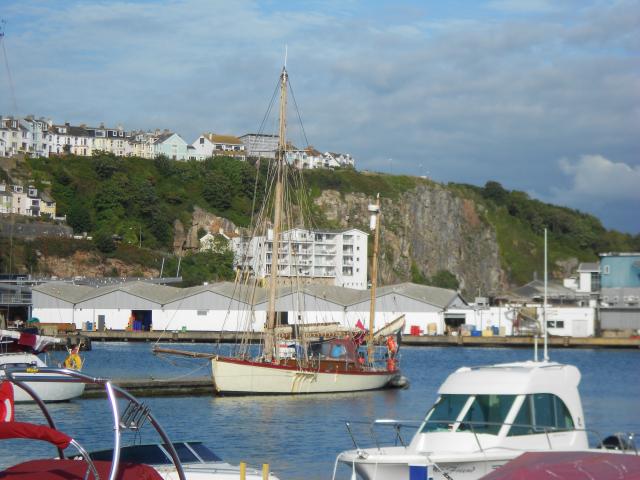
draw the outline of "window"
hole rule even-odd
[[[513,436],[526,435],[538,433],[543,433],[549,430],[572,430],[574,427],[573,421],[568,409],[562,400],[554,394],[531,394],[526,396],[518,414],[514,420],[514,424],[511,428],[508,435]]]
[[[449,431],[452,427],[466,403],[469,396],[462,394],[443,394],[436,402],[429,412],[422,427],[421,432]]]
[[[208,311],[206,310],[198,310],[197,313],[198,316],[206,316],[208,313]]]
[[[484,433],[497,435],[505,420],[511,408],[516,397],[515,395],[491,395],[477,395],[459,426],[457,431],[473,431],[477,433]]]
[[[605,265],[603,269],[603,274],[607,275],[610,274],[610,265]]]
[[[200,137],[199,142],[202,146],[203,145],[205,140],[204,137]]]

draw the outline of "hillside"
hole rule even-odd
[[[485,294],[530,280],[535,271],[542,271],[542,232],[545,226],[549,229],[551,272],[558,277],[575,267],[578,261],[596,260],[598,251],[640,250],[640,237],[606,230],[597,218],[571,209],[550,205],[530,198],[523,192],[506,190],[497,182],[489,182],[484,187],[456,184],[442,185],[418,177],[395,176],[350,170],[315,170],[305,172],[304,183],[297,188],[310,194],[308,207],[314,226],[325,228],[357,227],[366,230],[367,218],[366,205],[379,192],[383,202],[382,256],[381,277],[383,283],[410,281],[460,288],[469,295]],[[227,230],[248,225],[254,205],[253,191],[264,192],[265,162],[258,172],[253,164],[222,157],[200,162],[177,162],[162,158],[151,160],[104,155],[90,158],[72,156],[30,159],[12,166],[0,174],[17,181],[32,181],[38,188],[48,190],[56,201],[59,214],[65,215],[76,233],[86,232],[94,236],[94,241],[58,241],[59,258],[72,259],[78,249],[91,251],[82,261],[105,265],[103,272],[114,274],[157,272],[164,256],[166,273],[173,274],[177,268],[177,259],[170,254],[174,249],[195,244],[196,238],[209,228],[223,225]],[[191,285],[206,279],[232,278],[231,255],[225,252],[187,257],[182,261],[183,273]],[[25,271],[52,270],[54,260],[43,261],[41,257],[51,257],[51,240],[47,242],[49,251],[44,255],[42,241],[22,241],[16,245],[11,265]],[[0,250],[0,270],[8,269],[7,247]],[[111,241],[114,234],[123,240],[118,244]],[[81,268],[81,264],[73,263],[73,268]]]

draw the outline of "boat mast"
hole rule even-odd
[[[548,270],[547,265],[548,261],[547,244],[547,227],[544,230],[544,287],[543,310],[544,340],[544,346],[543,359],[545,362],[549,361],[548,350],[547,313],[547,299],[548,277]]]
[[[367,350],[369,363],[373,363],[374,349],[375,306],[377,280],[378,262],[379,237],[380,225],[379,217],[380,215],[380,196],[378,192],[375,205],[369,205],[369,211],[371,212],[370,229],[374,230],[374,241],[371,270],[371,285],[370,308],[368,346]]]
[[[265,340],[264,354],[267,360],[271,360],[275,343],[275,338],[274,330],[276,326],[276,314],[275,310],[276,294],[278,271],[278,262],[283,196],[283,188],[284,166],[286,154],[286,107],[287,81],[288,77],[285,65],[281,71],[280,82],[279,138],[278,149],[276,155],[277,168],[276,169],[276,179],[274,205],[273,232],[271,267],[269,287],[269,297],[267,321],[267,329]]]

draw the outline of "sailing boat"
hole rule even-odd
[[[253,358],[216,355],[211,359],[214,385],[217,392],[223,394],[281,394],[347,392],[379,389],[384,387],[399,373],[394,358],[398,348],[387,351],[387,363],[379,367],[374,360],[376,337],[374,333],[375,299],[379,237],[380,200],[378,195],[376,204],[369,207],[371,214],[371,226],[375,232],[371,277],[372,281],[369,331],[367,341],[367,355],[358,352],[358,334],[341,336],[326,340],[320,336],[315,343],[308,335],[300,335],[294,344],[296,355],[282,354],[276,331],[279,326],[279,317],[276,312],[280,246],[284,238],[282,234],[283,212],[289,211],[284,204],[285,181],[287,177],[286,143],[286,113],[288,74],[285,65],[280,76],[279,140],[276,156],[271,266],[268,287],[268,302],[267,319],[262,350]],[[404,322],[403,318],[396,322],[395,331],[401,331]]]
[[[253,231],[255,241],[259,230],[266,233],[260,244],[265,250],[265,278],[260,279],[256,268],[247,268],[240,260],[236,285],[242,301],[253,308],[261,285],[266,284],[267,314],[260,347],[257,352],[250,346],[247,338],[240,339],[233,355],[187,354],[196,357],[207,357],[211,359],[214,386],[217,393],[230,395],[267,394],[301,394],[360,391],[382,389],[399,376],[396,337],[404,326],[404,315],[374,333],[375,303],[380,226],[380,197],[368,208],[371,215],[370,227],[375,232],[371,274],[371,301],[368,333],[363,329],[350,329],[337,325],[314,325],[304,324],[303,302],[296,300],[299,316],[302,323],[288,324],[276,310],[278,291],[284,282],[282,275],[287,266],[280,259],[283,249],[291,252],[292,230],[301,226],[292,220],[294,208],[286,202],[292,197],[288,183],[291,167],[287,161],[286,114],[288,75],[285,65],[282,70],[279,81],[280,98],[278,130],[278,145],[274,162],[269,169],[272,176],[267,182],[271,193],[262,203],[262,209]],[[298,275],[299,268],[291,268],[288,277],[292,282],[286,291],[300,299],[302,282]],[[155,352],[179,354],[179,351],[155,348]],[[256,321],[255,311],[247,314],[248,324]],[[267,205],[273,206],[273,212],[266,213]],[[290,266],[298,267],[295,258]],[[245,245],[248,253],[251,241]]]

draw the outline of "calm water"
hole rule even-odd
[[[402,348],[402,370],[412,380],[409,390],[293,397],[214,398],[204,397],[147,398],[153,412],[174,440],[202,440],[223,458],[234,464],[244,460],[251,464],[270,463],[274,472],[283,480],[331,478],[335,457],[340,451],[353,447],[344,425],[344,420],[371,419],[380,417],[419,421],[436,398],[436,389],[456,367],[531,359],[532,351],[523,349]],[[640,431],[639,401],[640,395],[640,352],[607,350],[551,350],[552,360],[576,365],[582,372],[581,393],[588,427],[607,433],[619,431]],[[94,350],[86,353],[84,370],[89,374],[119,378],[129,377],[178,378],[182,376],[204,376],[209,374],[208,362],[199,359],[159,358],[150,353],[151,344],[95,343]],[[90,449],[111,447],[111,429],[105,400],[97,399],[51,405],[51,411],[60,429],[70,434]],[[25,457],[55,455],[54,447],[19,440],[3,442],[0,452],[0,465],[7,466]],[[37,407],[18,405],[17,420],[41,422]],[[184,345],[186,349],[210,351],[211,345]],[[141,434],[142,441],[155,441],[149,431]],[[350,471],[344,469],[340,478],[349,478]],[[357,438],[366,438],[363,430]]]

